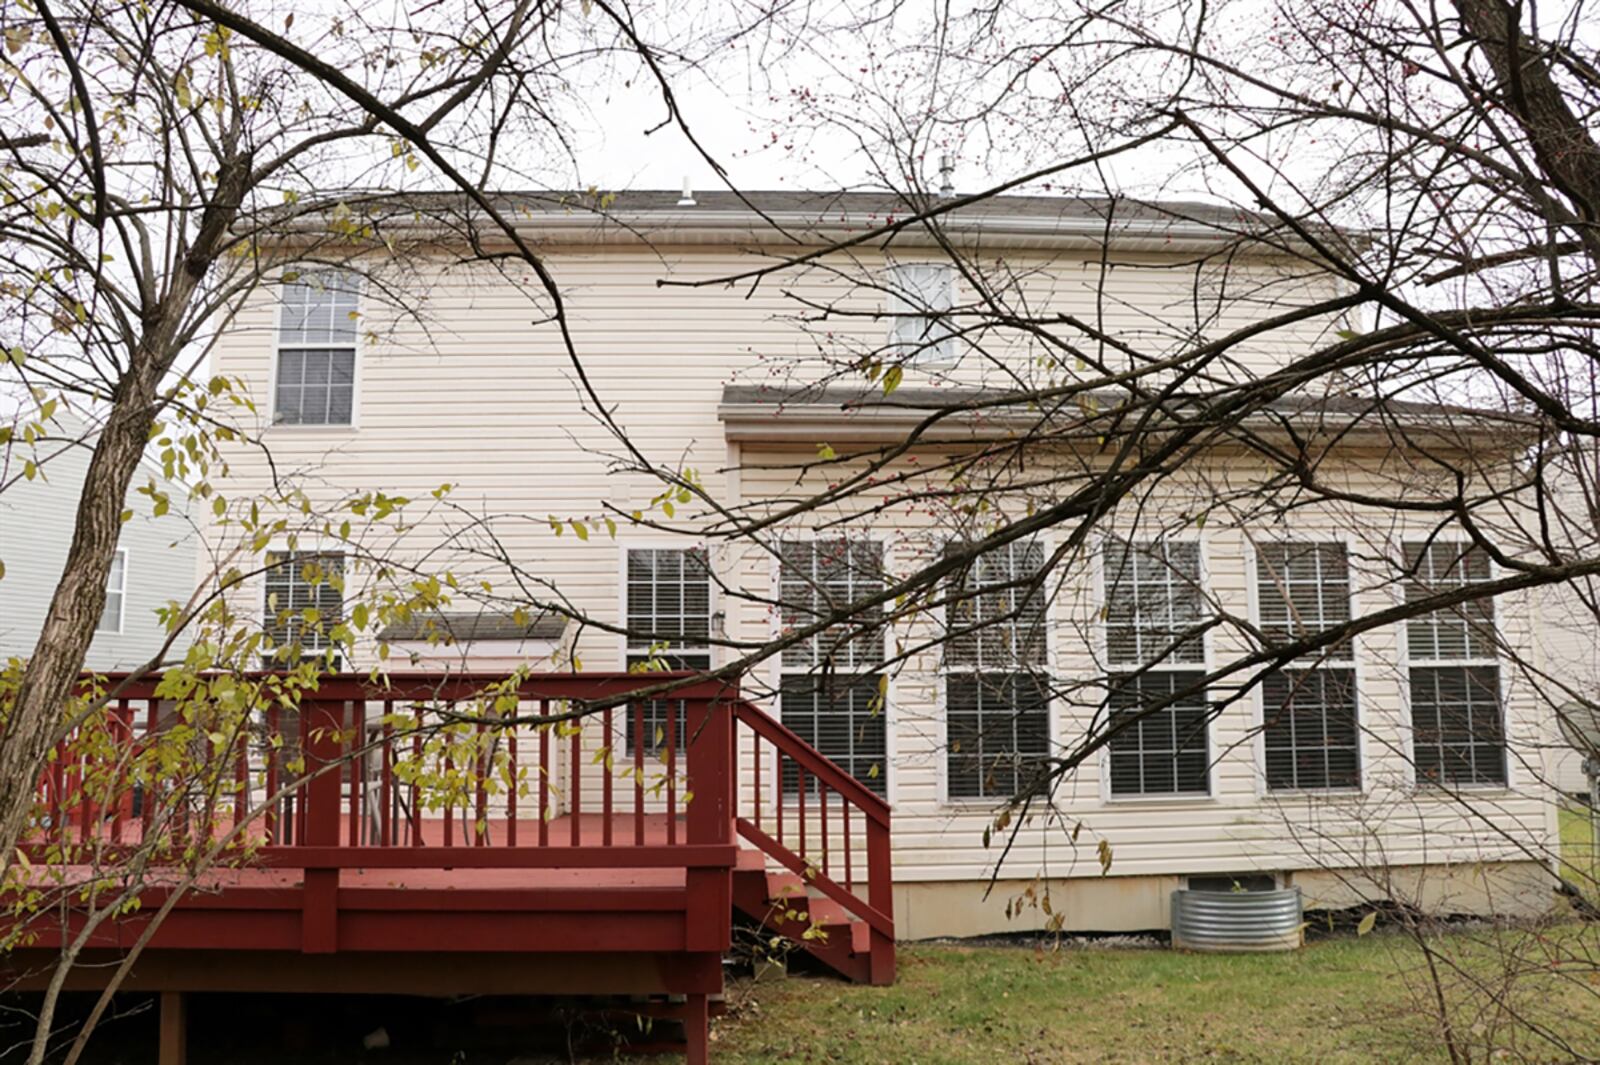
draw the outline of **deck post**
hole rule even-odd
[[[703,993],[692,993],[687,995],[683,1015],[687,1065],[709,1065],[709,997]]]
[[[315,775],[302,788],[305,813],[305,830],[302,842],[313,847],[337,847],[340,843],[340,830],[342,731],[344,725],[345,703],[331,701],[315,701],[301,709],[307,717],[305,772]],[[302,899],[302,952],[307,953],[332,953],[337,950],[338,922],[337,902],[339,875],[338,868],[306,868]]]
[[[187,1045],[187,994],[180,991],[162,991],[159,1000],[158,1065],[185,1065]]]
[[[732,706],[721,700],[686,700],[686,725],[688,789],[693,795],[686,812],[687,842],[692,845],[726,845],[734,843],[733,771],[730,763],[732,719]],[[731,943],[732,867],[687,869],[686,949],[693,951],[724,952]]]
[[[869,816],[867,820],[868,903],[886,917],[893,918],[892,846],[889,825]],[[895,944],[889,936],[874,928],[870,935],[869,976],[870,983],[877,986],[888,986],[894,984],[896,963]]]

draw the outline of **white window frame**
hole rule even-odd
[[[129,557],[127,548],[117,547],[114,552],[114,560],[121,564],[114,566],[114,571],[119,578],[119,585],[115,588],[110,587],[109,582],[110,572],[108,576],[107,595],[117,594],[117,620],[114,628],[103,628],[104,616],[104,608],[96,626],[94,635],[122,635],[125,629]]]
[[[337,556],[341,558],[341,575],[345,586],[339,590],[341,621],[347,619],[349,603],[350,555],[342,546],[319,543],[299,543],[291,548],[286,541],[273,541],[263,553],[263,562],[278,554]],[[268,601],[272,591],[268,574],[263,572],[259,602],[259,617],[264,628],[270,635]],[[318,646],[308,648],[302,640],[302,651],[314,655],[327,651],[326,634],[318,637]],[[274,668],[290,668],[294,663],[283,662],[275,656],[279,646],[275,640],[272,654],[265,656]],[[339,670],[347,669],[352,665],[341,652]],[[275,618],[270,618],[271,623],[275,623]]]
[[[283,344],[284,321],[288,308],[280,290],[283,286],[303,283],[310,277],[321,274],[346,273],[355,292],[357,313],[364,316],[365,295],[359,273],[330,267],[313,267],[307,270],[289,271],[298,273],[293,281],[279,281],[277,305],[273,328],[273,353],[270,363],[268,387],[268,428],[280,432],[349,432],[359,428],[363,379],[359,319],[352,346],[352,374],[350,419],[347,423],[327,422],[317,423],[295,422],[278,422],[278,385],[282,356],[285,350],[291,351],[334,347],[330,345]]]
[[[889,318],[888,345],[891,355],[908,369],[950,369],[960,361],[957,331],[950,316],[957,304],[957,274],[953,262],[938,260],[910,260],[890,263],[886,276],[887,308]],[[925,286],[912,280],[915,271],[934,271],[944,276]],[[930,293],[943,299],[926,299]]]
[[[1277,800],[1362,795],[1371,787],[1365,722],[1368,716],[1364,695],[1367,689],[1364,665],[1359,642],[1352,636],[1349,660],[1318,658],[1292,661],[1285,669],[1349,668],[1355,693],[1356,784],[1313,788],[1270,788],[1268,782],[1266,736],[1267,703],[1264,676],[1253,693],[1252,749],[1257,797]],[[1330,531],[1322,534],[1249,539],[1246,554],[1249,618],[1258,629],[1262,624],[1259,556],[1261,547],[1268,544],[1297,544],[1309,546],[1336,543],[1343,546],[1350,580],[1349,611],[1352,618],[1360,616],[1361,606],[1349,536],[1342,532]]]
[[[1218,738],[1216,713],[1208,713],[1205,728],[1206,758],[1206,782],[1204,791],[1182,791],[1130,794],[1116,794],[1111,787],[1111,750],[1109,744],[1098,755],[1101,802],[1108,805],[1197,804],[1213,803],[1217,800]],[[1105,608],[1109,607],[1110,582],[1106,567],[1108,545],[1115,541],[1135,545],[1164,541],[1169,544],[1195,544],[1198,552],[1197,577],[1202,597],[1211,586],[1210,542],[1208,536],[1178,537],[1142,536],[1137,530],[1125,535],[1114,534],[1101,538],[1094,560],[1095,600]],[[1106,608],[1095,628],[1098,655],[1107,679],[1107,721],[1109,725],[1109,678],[1117,672],[1138,670],[1136,663],[1117,664],[1111,660],[1109,641],[1109,612]],[[1199,662],[1166,662],[1146,667],[1145,673],[1200,673],[1208,676],[1213,668],[1213,643],[1209,633],[1201,633],[1202,654]],[[1208,688],[1203,697],[1210,704]]]
[[[1507,690],[1507,672],[1496,651],[1491,656],[1452,658],[1415,658],[1410,647],[1410,626],[1413,620],[1426,620],[1427,614],[1400,624],[1397,640],[1403,679],[1399,686],[1404,713],[1405,749],[1408,754],[1407,770],[1412,788],[1428,794],[1442,794],[1464,790],[1480,793],[1504,792],[1514,786],[1515,762],[1511,755]],[[1475,668],[1487,666],[1496,669],[1496,698],[1500,718],[1503,779],[1497,782],[1451,781],[1424,781],[1418,773],[1414,703],[1411,684],[1413,668]],[[1447,547],[1463,551],[1479,547],[1467,538],[1420,535],[1415,539],[1401,537],[1400,572],[1405,573],[1407,546]],[[1493,618],[1490,628],[1492,643],[1497,648],[1501,640],[1502,613],[1498,601],[1492,597]],[[1488,583],[1498,578],[1499,570],[1493,558],[1488,556],[1488,574],[1484,579]],[[1398,592],[1400,604],[1405,602],[1405,584],[1403,578]]]
[[[889,677],[878,713],[884,728],[884,763],[882,767],[883,788],[879,794],[893,809],[896,784],[894,766],[896,750],[895,678],[885,665],[875,670],[881,676]],[[770,567],[771,634],[775,639],[783,631],[782,590],[782,544],[787,543],[815,543],[840,539],[835,536],[819,536],[811,531],[792,530],[781,533]],[[781,653],[771,657],[768,672],[768,681],[772,694],[773,716],[782,721],[782,679],[787,674],[807,675],[814,671],[785,667]],[[893,546],[892,540],[870,529],[865,540],[879,545],[884,569],[887,574]],[[774,764],[763,767],[770,771],[763,801],[775,800],[778,788],[783,786]],[[887,631],[880,636],[885,640],[884,654],[887,659]],[[871,782],[862,781],[863,785],[871,789]]]
[[[710,546],[700,543],[686,543],[683,537],[629,537],[618,539],[618,614],[623,630],[632,627],[629,607],[629,557],[635,551],[684,551],[699,550],[705,554],[708,585],[708,609],[707,620],[708,638],[718,636],[719,612],[722,608],[719,583],[716,577],[716,564]],[[720,666],[720,648],[709,640],[705,646],[687,646],[671,648],[668,654],[705,654],[710,670]],[[619,658],[618,669],[628,670],[628,659],[649,649],[630,646],[630,633],[618,633]],[[621,751],[632,757],[634,737],[631,712],[624,715]],[[652,737],[647,737],[646,754],[652,754],[656,748]],[[614,737],[608,742],[615,743]]]
[[[939,806],[958,811],[971,810],[975,808],[992,809],[998,800],[995,796],[956,796],[952,794],[949,763],[951,743],[947,680],[949,672],[944,660],[944,647],[948,640],[947,634],[939,649],[940,658],[934,680],[938,741],[936,756]],[[1046,584],[1044,591],[1044,661],[1039,669],[1053,686],[1059,673],[1056,655],[1055,594]],[[1046,756],[1051,755],[1059,747],[1058,703],[1052,690],[1044,708],[1046,727]],[[1053,545],[1048,538],[1041,536],[1031,539],[1030,543],[1039,547],[1047,565],[1053,554]],[[938,623],[942,629],[945,623],[942,618]]]

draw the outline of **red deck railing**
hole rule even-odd
[[[889,806],[887,802],[772,717],[746,701],[734,703],[734,714],[748,735],[737,740],[749,750],[749,790],[740,789],[738,834],[864,923],[870,929],[872,983],[892,983],[894,960],[894,934]]]
[[[117,694],[99,745],[65,744],[40,783],[47,816],[26,850],[34,861],[61,861],[159,835],[175,856],[201,832],[226,833],[254,814],[243,836],[253,842],[251,861],[265,868],[303,870],[302,950],[315,953],[337,950],[339,872],[349,869],[682,869],[688,898],[688,950],[718,950],[729,941],[730,877],[739,835],[870,927],[874,980],[894,970],[888,804],[725,683],[665,674],[569,674],[528,676],[512,686],[505,675],[405,672],[374,679],[350,674],[325,678],[293,706],[260,710],[233,737],[212,738],[213,788],[178,801],[163,782],[107,786],[129,763],[128,755],[180,720],[172,704],[159,698],[158,681],[108,678]],[[627,694],[673,679],[688,681],[667,696],[627,702]],[[618,704],[574,720],[573,711],[603,702]],[[152,824],[159,807],[170,822]]]

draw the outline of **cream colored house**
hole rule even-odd
[[[408,263],[408,317],[362,282],[310,270],[248,306],[217,344],[214,370],[248,382],[277,471],[325,502],[376,489],[409,497],[407,530],[391,542],[362,544],[493,584],[485,606],[463,593],[446,628],[509,609],[510,587],[598,623],[513,632],[520,653],[541,668],[620,669],[651,652],[621,628],[667,637],[657,652],[688,668],[715,665],[803,618],[822,590],[851,598],[927,560],[975,527],[944,501],[885,493],[786,520],[755,541],[718,538],[726,523],[695,502],[660,506],[661,483],[633,470],[593,399],[649,460],[692,471],[709,496],[743,519],[768,515],[860,468],[859,454],[903,441],[936,397],[988,397],[1053,356],[1014,335],[950,335],[918,310],[958,309],[973,295],[942,249],[913,229],[753,283],[659,286],[728,276],[882,224],[897,210],[891,200],[857,195],[751,194],[785,238],[733,197],[622,193],[605,214],[533,200],[518,215],[561,284],[585,387],[529,278],[442,252],[437,265]],[[961,619],[938,610],[844,649],[828,682],[815,680],[816,645],[796,646],[751,671],[743,688],[892,803],[898,930],[906,939],[1062,927],[1101,930],[1165,928],[1168,892],[1191,878],[1268,878],[1305,887],[1309,907],[1395,893],[1446,909],[1543,908],[1555,812],[1538,766],[1551,718],[1479,631],[1490,624],[1510,646],[1528,645],[1531,617],[1523,601],[1502,598],[1488,615],[1383,628],[1241,688],[1175,704],[1088,758],[1052,795],[1051,809],[986,836],[1000,801],[1035,763],[1139,700],[1174,691],[1251,646],[1248,631],[1342,619],[1405,594],[1381,563],[1409,558],[1438,583],[1484,579],[1489,562],[1353,508],[1309,507],[1285,523],[1250,514],[1251,488],[1269,472],[1248,450],[1220,446],[1199,455],[1134,513],[1119,512],[1081,548],[1055,558],[1068,526],[1012,546],[967,575],[1008,620],[993,639],[935,641]],[[1303,260],[1236,238],[1237,216],[1198,204],[1131,205],[1044,198],[1001,198],[948,219],[951,241],[1007,278],[1006,297],[1084,317],[1151,350],[1236,327],[1338,288]],[[1325,466],[1355,489],[1417,475],[1390,438],[1361,422],[1362,404],[1306,401],[1269,412],[1318,440],[1339,439]],[[926,490],[922,471],[1044,415],[1015,411],[943,421],[880,474]],[[1323,321],[1259,333],[1216,372],[1261,374],[1341,326]],[[504,665],[507,648],[425,638],[399,655]],[[1088,440],[1042,460],[1064,486],[1096,467]],[[242,491],[265,491],[270,470],[257,452],[239,453],[232,472]],[[1048,565],[1043,599],[1006,601],[1007,580]],[[1436,412],[1396,403],[1391,416],[1445,440]],[[904,373],[892,396],[856,368],[876,357]],[[1188,622],[1221,613],[1245,620],[1170,646]],[[338,557],[349,548],[307,532],[296,549]],[[289,572],[279,602],[327,592],[296,588]],[[1139,673],[1109,694],[1091,679]],[[996,890],[985,891],[1008,840]],[[451,484],[446,507],[430,493]]]

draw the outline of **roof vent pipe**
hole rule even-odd
[[[955,189],[953,184],[954,164],[953,157],[948,153],[942,153],[940,157],[939,169],[941,178],[941,185],[939,191],[940,197],[948,199],[955,197]]]
[[[681,196],[676,205],[683,207],[689,207],[696,206],[697,204],[693,194],[689,176],[684,176],[683,185]]]

